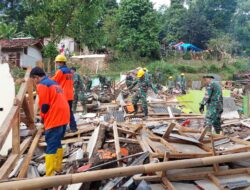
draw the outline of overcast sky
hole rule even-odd
[[[154,8],[157,9],[162,5],[168,5],[166,6],[170,5],[170,0],[149,0],[154,3]],[[117,2],[120,2],[120,0],[117,0]]]
[[[162,5],[168,5],[166,6],[170,5],[170,0],[151,0],[154,4],[154,8],[157,9]]]

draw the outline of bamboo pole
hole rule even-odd
[[[250,159],[250,152],[246,152],[244,153],[239,153],[231,155],[212,156],[210,157],[192,159],[171,161],[135,166],[116,168],[107,169],[103,170],[93,171],[82,173],[70,174],[58,176],[38,178],[28,179],[18,181],[6,182],[0,183],[0,189],[17,190],[15,189],[21,190],[25,190],[46,188],[56,186],[72,184],[77,183],[82,183],[86,182],[97,181],[105,179],[109,179],[114,177],[129,176],[136,174],[145,173],[151,173],[159,171],[163,171],[173,169],[189,168],[194,167],[213,164],[218,163],[222,163],[235,161],[247,159]]]

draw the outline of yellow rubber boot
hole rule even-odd
[[[62,167],[63,153],[63,148],[59,148],[58,150],[57,148],[56,158],[55,167],[55,171],[60,172],[62,172]]]
[[[45,158],[46,172],[46,176],[54,176],[55,174],[55,168],[56,154],[46,154]]]

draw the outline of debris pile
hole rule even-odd
[[[192,189],[214,190],[219,189],[242,189],[250,186],[250,178],[249,174],[250,160],[245,160],[246,154],[250,149],[249,134],[250,120],[241,120],[236,107],[233,98],[226,98],[224,103],[225,107],[223,115],[223,128],[226,135],[219,135],[212,132],[202,133],[204,116],[199,114],[185,114],[180,109],[180,103],[169,99],[169,95],[159,98],[149,97],[149,116],[146,120],[142,119],[143,114],[139,113],[135,115],[129,112],[129,105],[120,93],[116,100],[109,103],[100,103],[96,112],[83,115],[77,112],[75,115],[79,131],[72,133],[67,132],[62,142],[64,150],[63,171],[57,175],[55,179],[65,176],[65,181],[57,188],[70,190],[85,189],[101,189],[105,190],[120,189],[138,189],[169,189],[173,190]],[[22,142],[33,139],[28,152],[24,152],[13,170],[9,175],[9,179],[22,178],[47,179],[46,177],[40,178],[45,175],[44,152],[46,146],[45,138],[42,134],[43,129],[39,129],[32,137],[32,131],[23,126],[21,132]],[[119,82],[112,91],[116,95],[124,88],[124,82]],[[89,174],[89,178],[79,177],[77,181],[72,180],[76,174]],[[0,183],[0,189],[9,184],[19,183],[22,190],[21,181]],[[53,187],[57,180],[53,184],[52,180],[43,184],[43,187]],[[96,171],[96,176],[92,176],[92,171]],[[71,173],[70,180],[66,180]],[[82,110],[79,104],[78,111]]]

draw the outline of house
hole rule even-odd
[[[31,67],[35,67],[37,61],[42,61],[42,55],[41,51],[43,46],[41,41],[39,39],[23,38],[17,38],[19,39],[1,40],[0,41],[0,51],[1,63],[6,62],[12,65],[16,65],[16,66],[24,68]]]
[[[80,50],[80,46],[79,43],[76,42],[73,38],[69,37],[65,36],[67,37],[62,38],[58,44],[57,45],[58,52],[62,47],[64,44],[64,50],[69,50],[70,53],[77,52],[81,51]],[[45,38],[44,37],[43,42],[45,46],[50,42],[50,38]]]

